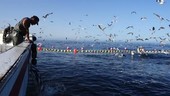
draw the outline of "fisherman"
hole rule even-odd
[[[34,15],[35,16],[30,17],[32,18],[26,17],[24,18],[15,25],[13,32],[14,36],[13,34],[14,38],[13,36],[13,45],[17,45],[23,42],[24,40],[24,36],[25,36],[27,41],[30,43],[32,42],[29,37],[29,29],[30,25],[33,25],[37,24],[38,26],[39,18],[38,17]]]

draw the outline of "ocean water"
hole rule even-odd
[[[130,54],[126,54],[122,57],[118,56],[113,53],[76,53],[78,54],[71,53],[43,51],[39,51],[38,54],[37,63],[36,67],[39,71],[41,77],[42,85],[41,91],[35,91],[35,89],[30,91],[31,96],[91,96],[170,96],[170,54],[159,54],[149,55],[145,57],[142,57],[138,55],[131,56]],[[156,42],[155,44],[143,43],[126,43],[118,42],[120,43],[112,42],[87,42],[65,41],[46,41],[42,43],[44,48],[48,48],[65,49],[68,47],[71,49],[77,48],[78,50],[82,47],[85,49],[107,49],[113,47],[117,48],[122,49],[126,48],[130,50],[135,50],[139,46],[143,46],[147,50],[157,49],[158,50],[163,50],[161,49],[168,50],[170,47],[170,45],[160,46]],[[31,84],[32,88],[36,88],[38,85]]]

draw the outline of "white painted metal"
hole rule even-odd
[[[25,61],[27,58],[31,59],[31,55],[29,54],[31,50],[31,48],[30,43],[24,42],[16,46],[13,46],[12,42],[8,44],[4,44],[2,39],[3,35],[3,31],[0,31],[0,81],[0,96],[9,96],[10,93],[20,73]],[[23,78],[23,83],[21,80],[21,86],[20,90],[18,94],[20,96],[24,96],[26,95],[26,91],[28,79],[28,67],[27,65],[26,71]]]
[[[4,69],[0,69],[1,77],[2,75],[4,76],[8,72],[7,76],[5,78],[1,83],[0,96],[7,96],[9,95],[12,88],[19,74],[19,72],[20,72],[23,65],[28,55],[30,50],[28,49],[26,49],[28,45],[28,43],[21,43],[20,45],[13,48],[9,50],[8,51],[1,54],[0,55],[1,57],[4,53],[5,56],[3,57],[5,58],[0,58],[0,62],[2,61],[2,63],[0,63],[0,67]],[[24,81],[20,89],[20,94],[23,94],[20,96],[24,96],[26,95],[22,95],[25,94],[26,88],[26,86],[28,86],[23,84],[27,84],[27,82],[26,78],[28,78],[28,72],[26,72],[25,76],[23,77],[26,79],[23,79]],[[13,70],[12,68],[10,72],[9,73],[8,71],[11,67],[12,66],[13,66]],[[23,87],[24,85],[25,87],[25,88]],[[29,70],[25,70],[27,71],[28,71]],[[4,59],[4,62],[3,60]],[[16,65],[13,65],[14,64]]]

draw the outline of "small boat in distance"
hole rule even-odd
[[[4,40],[3,36],[4,30],[0,31],[0,96],[26,96],[27,87],[28,79],[29,67],[33,59],[35,60],[36,56],[35,55],[38,53],[31,51],[33,50],[32,47],[34,43],[29,43],[25,41],[16,46],[13,46],[13,42],[4,43],[3,38]],[[30,36],[30,39],[31,37],[33,41],[37,39],[36,38],[35,36]],[[35,47],[34,50],[36,50]],[[34,58],[33,57],[34,54]]]

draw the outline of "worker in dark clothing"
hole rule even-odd
[[[36,16],[32,16],[31,18],[27,17],[24,18],[16,24],[13,30],[13,45],[17,45],[23,42],[24,41],[24,37],[25,35],[25,39],[29,42],[32,42],[29,37],[29,31],[30,25],[34,25],[37,24],[38,26],[39,18]]]

